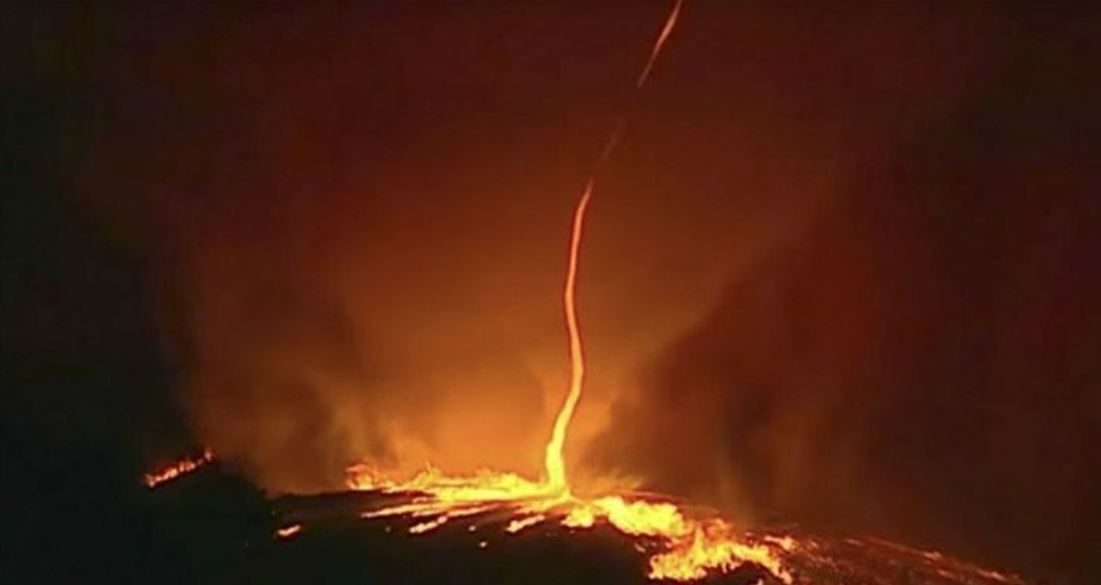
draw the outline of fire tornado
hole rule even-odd
[[[348,468],[348,488],[387,495],[384,504],[359,513],[363,519],[407,519],[406,533],[413,535],[428,534],[456,519],[473,518],[501,525],[503,533],[518,534],[539,525],[555,524],[566,532],[584,531],[603,524],[632,540],[636,549],[647,557],[646,576],[656,580],[694,581],[750,566],[761,575],[758,581],[772,583],[882,583],[872,573],[862,574],[863,565],[836,561],[861,557],[864,564],[907,565],[933,583],[1021,585],[1017,577],[978,569],[935,553],[918,551],[871,540],[847,539],[839,543],[782,533],[746,533],[713,512],[692,512],[668,498],[621,491],[606,492],[592,497],[579,497],[571,487],[564,454],[569,428],[583,395],[586,369],[584,345],[577,300],[580,263],[587,213],[595,192],[598,171],[606,164],[618,145],[626,126],[624,115],[609,134],[597,162],[573,208],[562,298],[568,345],[569,384],[544,449],[544,476],[537,481],[509,472],[483,470],[472,476],[449,475],[431,466],[412,478],[391,478],[367,462]],[[684,0],[675,0],[633,88],[636,93],[643,90],[680,17]],[[151,488],[190,472],[214,458],[207,450],[200,459],[186,459],[145,477]],[[295,523],[276,530],[277,539],[297,539],[303,524]]]
[[[570,384],[566,398],[555,420],[551,437],[546,448],[545,464],[546,480],[551,489],[569,495],[569,487],[564,464],[563,450],[568,427],[581,396],[585,374],[584,353],[576,306],[576,287],[581,241],[583,236],[585,215],[592,196],[593,182],[591,179],[578,201],[573,218],[566,277],[563,298],[563,303],[569,340],[570,371]]]
[[[581,396],[585,372],[584,353],[576,306],[576,288],[580,249],[587,209],[595,186],[595,175],[588,181],[576,205],[573,217],[563,301],[569,344],[570,372],[570,385],[564,402],[556,418],[550,440],[546,446],[545,465],[546,480],[550,488],[568,495],[569,487],[565,469],[563,451],[569,425]],[[636,81],[636,90],[642,90],[667,40],[675,28],[684,0],[676,0],[651,50],[649,57]],[[619,141],[622,129],[620,124],[609,136],[598,162],[598,168],[608,160]]]
[[[749,539],[724,520],[713,515],[694,519],[669,500],[614,493],[583,500],[572,495],[565,467],[563,452],[569,426],[582,395],[585,370],[584,352],[576,299],[580,253],[587,209],[592,198],[598,172],[614,152],[624,129],[623,117],[609,135],[597,164],[574,208],[562,300],[568,338],[570,370],[570,385],[545,449],[545,477],[537,483],[511,473],[483,471],[472,477],[451,477],[431,467],[409,481],[397,481],[380,474],[368,463],[349,468],[349,488],[406,496],[409,501],[361,513],[365,519],[402,517],[414,520],[407,532],[416,535],[428,533],[455,519],[506,511],[511,518],[503,530],[514,534],[553,519],[569,530],[588,530],[601,521],[628,537],[640,539],[639,550],[651,550],[647,574],[651,579],[698,580],[713,571],[728,572],[748,562],[763,568],[774,579],[789,583],[793,581],[778,553],[791,547],[788,541],[771,542],[763,538]],[[641,91],[677,21],[683,0],[675,1],[635,86]],[[297,525],[277,532],[278,538],[288,538],[301,528]]]

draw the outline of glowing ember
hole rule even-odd
[[[506,528],[506,532],[512,533],[516,533],[542,522],[546,519],[546,516],[542,514],[536,514],[530,516],[518,518],[511,521]]]
[[[174,462],[160,469],[145,474],[143,479],[146,486],[152,489],[162,484],[173,480],[181,476],[192,472],[204,465],[214,460],[214,453],[209,449],[204,449],[203,453],[199,457],[193,458],[184,458]]]
[[[275,535],[281,539],[289,539],[297,535],[302,529],[302,524],[293,524],[277,529]]]

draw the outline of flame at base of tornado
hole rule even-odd
[[[508,533],[518,533],[544,522],[555,522],[571,530],[586,530],[602,523],[633,539],[654,545],[648,561],[647,576],[656,580],[694,581],[710,574],[729,572],[746,563],[757,564],[781,582],[792,583],[791,575],[784,567],[779,553],[795,545],[789,541],[751,539],[737,531],[732,524],[714,515],[692,517],[673,502],[636,494],[619,494],[593,498],[578,498],[548,482],[534,482],[514,474],[483,471],[468,477],[447,476],[430,467],[407,482],[397,482],[383,478],[366,464],[349,468],[348,484],[351,489],[412,496],[408,502],[365,512],[362,516],[369,519],[400,517],[414,522],[407,531],[412,534],[428,533],[455,519],[505,511],[511,518],[503,530]]]
[[[920,550],[869,537],[825,538],[804,533],[793,528],[784,531],[744,532],[713,512],[691,512],[671,500],[659,496],[626,492],[590,498],[555,493],[544,483],[527,480],[514,474],[485,471],[469,477],[447,477],[431,467],[407,482],[387,481],[365,464],[349,468],[348,485],[351,489],[403,496],[402,503],[362,512],[364,519],[401,519],[411,523],[407,531],[414,535],[428,534],[455,520],[478,518],[478,527],[487,522],[500,525],[503,534],[516,535],[541,524],[557,524],[569,532],[591,530],[603,524],[630,539],[646,557],[646,576],[653,580],[689,582],[733,572],[745,565],[752,566],[763,583],[839,585],[896,583],[901,570],[910,582],[943,585],[1028,585],[1018,576],[977,566],[936,551]],[[484,549],[485,539],[477,545]]]

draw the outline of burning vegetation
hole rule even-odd
[[[147,487],[154,488],[164,483],[169,482],[194,471],[214,460],[214,453],[209,449],[204,449],[200,455],[195,457],[185,457],[145,474],[143,481]]]

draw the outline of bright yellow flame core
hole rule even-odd
[[[293,537],[301,531],[302,525],[297,523],[276,529],[276,537],[283,539],[288,539]]]
[[[649,558],[647,574],[652,579],[688,581],[703,579],[710,571],[726,572],[746,562],[756,563],[787,584],[793,579],[779,559],[795,546],[792,540],[761,539],[751,542],[739,535],[731,524],[716,516],[689,517],[673,502],[652,500],[637,496],[612,495],[591,499],[581,499],[554,488],[547,482],[532,482],[514,474],[483,471],[471,477],[448,477],[431,467],[407,482],[395,482],[382,479],[367,465],[358,465],[349,470],[349,486],[354,489],[417,494],[409,502],[363,513],[364,518],[406,517],[415,521],[408,530],[410,534],[423,534],[439,528],[454,519],[505,510],[511,513],[504,532],[515,534],[547,521],[555,521],[571,530],[588,530],[602,522],[626,535],[657,544],[657,551]]]

